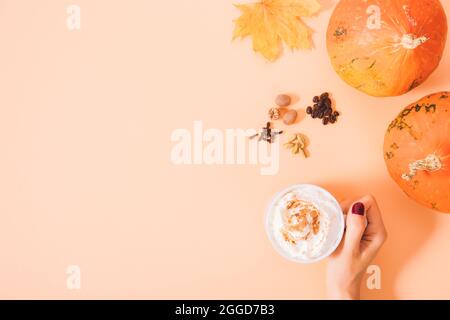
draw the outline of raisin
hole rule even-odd
[[[320,99],[327,99],[329,97],[329,93],[328,92],[324,92],[320,97]]]

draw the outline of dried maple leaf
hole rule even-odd
[[[274,61],[280,56],[282,41],[291,49],[302,49],[311,47],[310,36],[310,30],[302,21],[299,17],[306,17],[311,16],[319,11],[320,6],[317,0],[262,0],[258,3],[234,5],[241,11],[242,15],[234,21],[235,25],[234,35],[233,39],[251,36],[253,40],[253,48],[255,52],[260,52],[267,60]]]

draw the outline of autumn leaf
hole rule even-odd
[[[306,49],[311,47],[310,34],[310,29],[302,22],[301,17],[308,17],[314,15],[320,10],[320,6],[317,0],[262,0],[258,3],[234,5],[241,11],[242,15],[234,21],[235,27],[233,39],[240,38],[251,37],[253,41],[253,48],[255,52],[260,52],[267,60],[274,61],[279,57],[282,49],[282,42],[292,49]]]

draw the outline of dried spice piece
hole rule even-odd
[[[306,159],[307,158],[309,157],[307,152],[306,150],[307,144],[306,137],[302,134],[295,134],[289,141],[289,142],[284,145],[287,149],[291,149],[291,150],[293,154],[298,154],[301,150]]]
[[[283,121],[286,125],[290,125],[294,124],[297,118],[297,111],[293,110],[289,110],[289,111],[285,113],[283,117]]]
[[[241,11],[242,15],[234,21],[235,27],[233,39],[240,38],[251,37],[253,41],[253,48],[255,52],[261,53],[264,57],[270,61],[276,60],[281,53],[283,41],[290,49],[304,49],[311,48],[310,29],[302,22],[301,17],[310,17],[317,13],[320,9],[320,3],[316,0],[261,0],[256,3],[234,5]]]
[[[271,108],[268,113],[270,119],[273,120],[279,120],[281,115],[280,109],[278,108]]]
[[[277,131],[272,129],[271,126],[271,124],[272,123],[268,122],[265,127],[261,129],[260,133],[254,135],[249,137],[251,139],[255,139],[253,138],[259,137],[259,140],[257,141],[265,141],[269,143],[273,143],[276,136],[277,136],[283,133],[283,131]]]
[[[292,100],[291,97],[285,94],[281,94],[277,96],[275,100],[276,105],[278,105],[280,107],[287,107],[291,104]]]

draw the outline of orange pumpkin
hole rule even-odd
[[[430,208],[450,214],[450,92],[440,92],[426,97],[406,107],[390,125],[385,136],[384,147],[385,160],[389,172],[392,177],[408,196],[420,203]]]
[[[395,96],[403,94],[423,83],[438,66],[444,50],[447,34],[447,22],[444,10],[439,0],[341,0],[335,9],[330,21],[327,34],[327,43],[329,55],[334,68],[341,78],[350,85],[372,96]]]

